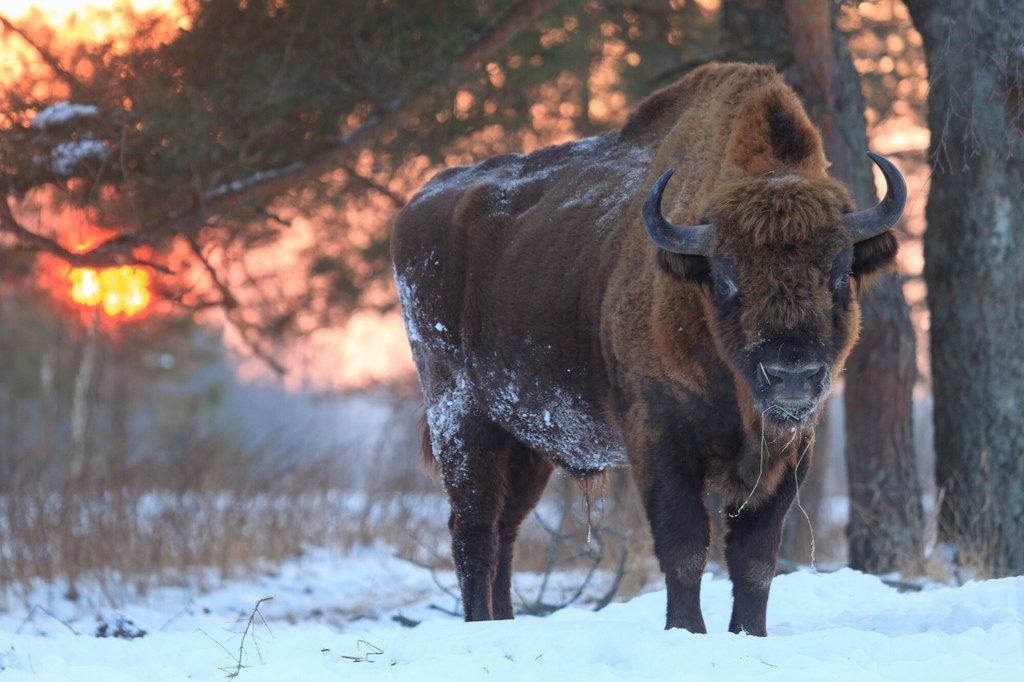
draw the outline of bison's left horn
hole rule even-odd
[[[648,235],[655,245],[664,250],[679,254],[707,256],[711,254],[714,238],[714,227],[710,225],[678,226],[671,223],[664,217],[661,210],[662,196],[666,185],[673,174],[675,169],[669,169],[659,178],[650,191],[644,203],[642,212],[643,222]]]
[[[905,207],[907,196],[906,183],[901,173],[894,165],[881,155],[869,151],[867,154],[880,169],[887,183],[886,195],[874,208],[846,214],[842,218],[843,224],[851,236],[851,242],[856,243],[880,235],[894,226],[901,216]]]

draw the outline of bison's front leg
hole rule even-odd
[[[806,462],[802,462],[799,475],[788,465],[779,484],[771,495],[759,503],[756,508],[747,507],[739,510],[734,505],[726,508],[727,531],[725,555],[733,588],[734,603],[729,628],[732,633],[744,632],[758,636],[766,636],[766,612],[771,582],[774,577],[785,518],[795,497],[798,484],[806,472]]]
[[[668,594],[666,628],[683,628],[695,633],[705,633],[706,629],[700,606],[700,588],[707,557],[710,535],[709,520],[703,498],[704,493],[702,476],[672,468],[668,470],[653,472],[646,501],[646,508],[652,531],[656,555],[664,572]]]

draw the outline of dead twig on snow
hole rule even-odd
[[[274,598],[266,597],[258,600],[250,613],[241,636],[237,654],[231,654],[235,661],[235,665],[220,668],[229,679],[237,677],[243,668],[248,667],[243,662],[245,658],[245,643],[247,638],[251,640],[261,663],[263,663],[263,659],[255,633],[255,626],[258,619],[270,633],[269,625],[260,611],[261,606]]]

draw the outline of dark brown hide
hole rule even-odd
[[[432,450],[451,501],[453,549],[467,620],[512,617],[509,587],[513,544],[521,522],[540,496],[555,464],[581,476],[628,464],[644,502],[668,590],[667,626],[705,631],[698,595],[711,535],[704,496],[711,485],[726,499],[726,557],[735,592],[730,630],[765,635],[765,608],[785,517],[809,463],[815,417],[858,334],[859,311],[850,281],[892,261],[896,244],[888,233],[854,245],[840,218],[854,208],[846,190],[828,175],[820,138],[793,93],[771,67],[733,64],[702,67],[643,101],[622,130],[524,155],[507,155],[440,173],[409,203],[396,222],[392,247],[395,276],[424,396]],[[663,196],[664,215],[676,225],[713,224],[713,252],[699,257],[661,251],[646,237],[640,211],[649,187],[669,167],[677,169]]]

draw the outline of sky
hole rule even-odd
[[[103,9],[108,9],[118,5],[126,4],[126,0],[0,0],[0,14],[12,19],[22,16],[33,8],[37,8],[45,13],[52,19],[63,19],[73,13],[89,7]],[[138,10],[162,9],[169,8],[175,5],[175,0],[131,0],[131,4]]]

